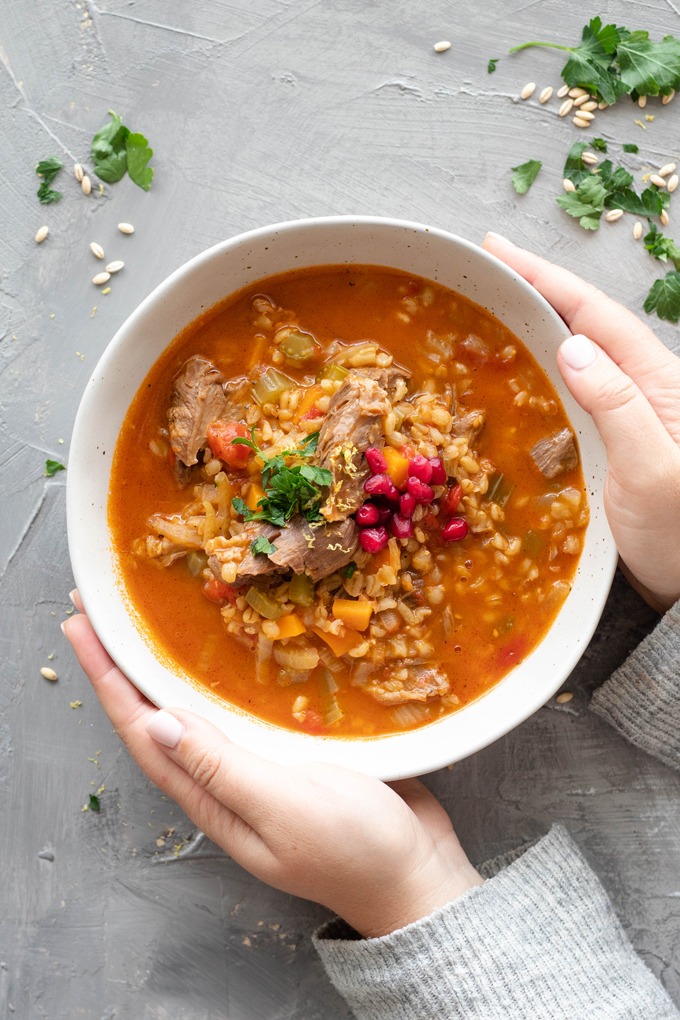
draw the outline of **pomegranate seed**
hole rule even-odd
[[[417,505],[417,502],[415,498],[411,493],[407,492],[402,494],[400,498],[400,512],[402,517],[411,519]]]
[[[376,495],[385,497],[392,502],[398,502],[400,495],[394,484],[387,474],[382,473],[374,475],[367,479],[364,485],[364,491],[368,494],[374,496]]]
[[[442,516],[449,518],[453,516],[458,508],[462,498],[462,487],[458,484],[454,484],[448,490],[441,501],[440,506]]]
[[[432,477],[432,467],[428,460],[423,456],[418,454],[409,461],[408,472],[409,477],[414,477],[425,483],[429,483]]]
[[[378,509],[379,517],[379,524],[386,524],[391,518],[394,511],[390,506],[384,505],[376,504]]]
[[[428,504],[432,502],[434,498],[434,491],[430,486],[419,479],[414,477],[409,477],[407,484],[408,491],[415,499],[418,504]]]
[[[445,485],[447,481],[447,475],[441,458],[435,457],[434,458],[430,458],[429,463],[432,469],[432,473],[430,481],[431,485]]]
[[[355,516],[357,524],[361,527],[369,527],[379,523],[381,515],[377,506],[367,501],[357,509]]]
[[[411,537],[413,533],[413,521],[395,513],[390,523],[390,529],[393,535],[399,539],[407,539]]]
[[[387,546],[389,539],[388,532],[384,526],[369,528],[360,531],[359,536],[359,542],[363,549],[369,553],[376,554]]]
[[[466,521],[461,518],[452,518],[442,529],[442,537],[445,542],[457,541],[463,539],[468,533],[469,527]]]
[[[381,450],[375,447],[368,447],[365,452],[365,456],[371,471],[374,475],[386,472],[388,466],[384,455]]]

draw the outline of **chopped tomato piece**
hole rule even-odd
[[[527,650],[527,642],[526,638],[522,636],[518,636],[512,641],[501,648],[498,653],[497,659],[498,663],[502,668],[509,669],[519,663],[525,657]]]
[[[210,425],[207,430],[207,440],[213,456],[224,462],[228,467],[238,470],[244,468],[254,453],[249,447],[241,444],[234,445],[233,440],[237,438],[250,438],[247,426],[239,422],[217,420]]]
[[[233,605],[236,601],[236,590],[230,585],[215,577],[207,581],[203,588],[203,593],[210,601],[218,603],[230,602]]]
[[[324,732],[326,728],[324,721],[320,713],[314,709],[305,709],[303,721],[300,724],[302,729],[311,734],[316,734]]]
[[[317,407],[318,406],[313,406],[310,410],[305,413],[300,420],[312,420],[324,417],[324,412]]]
[[[448,518],[452,516],[457,512],[462,496],[462,490],[460,484],[455,484],[450,487],[441,501],[441,512],[444,518]]]

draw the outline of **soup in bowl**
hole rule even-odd
[[[152,294],[113,340],[88,387],[75,427],[69,479],[69,536],[76,579],[95,627],[113,657],[155,704],[200,710],[238,741],[275,760],[319,758],[389,778],[426,772],[470,753],[510,729],[547,700],[572,668],[597,624],[616,560],[600,504],[605,458],[591,421],[570,401],[554,369],[554,352],[566,328],[535,292],[495,259],[452,235],[396,221],[339,218],[280,225],[237,238],[200,255]],[[92,415],[103,416],[106,438],[93,444]]]

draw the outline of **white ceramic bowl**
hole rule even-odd
[[[237,742],[272,760],[287,762],[314,759],[346,766],[387,780],[426,773],[460,759],[491,743],[530,716],[554,694],[582,655],[598,623],[613,576],[617,554],[601,507],[606,455],[593,424],[570,397],[555,367],[555,350],[568,331],[553,309],[524,280],[478,247],[454,235],[415,223],[367,217],[337,217],[289,222],[254,230],[212,247],[176,271],[147,298],[115,334],[88,383],[76,419],[69,460],[67,501],[69,546],[74,576],[92,623],[111,656],[149,699],[161,707],[181,707],[203,714]],[[211,698],[179,674],[169,671],[135,625],[135,612],[120,582],[107,524],[107,499],[112,458],[121,425],[138,387],[162,351],[186,325],[225,296],[261,278],[294,268],[328,264],[360,263],[393,267],[429,278],[477,302],[504,322],[527,346],[554,383],[579,438],[583,471],[590,498],[591,519],[573,589],[549,632],[533,653],[484,696],[452,715],[416,731],[366,740],[311,736],[275,727]]]

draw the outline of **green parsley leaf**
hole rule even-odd
[[[584,180],[589,179],[592,175],[590,167],[583,163],[581,156],[583,152],[589,148],[586,142],[574,142],[570,148],[564,165],[563,174],[563,178],[568,179],[577,186]]]
[[[99,813],[101,809],[100,801],[99,797],[93,794],[90,794],[88,800],[88,806],[89,810]]]
[[[674,265],[676,270],[680,270],[680,248],[672,238],[668,237],[659,231],[654,224],[650,224],[650,230],[645,236],[643,240],[645,248],[655,258],[663,262],[671,261]]]
[[[674,270],[667,273],[665,277],[655,281],[650,290],[644,303],[644,310],[649,313],[656,312],[659,318],[675,323],[680,319],[680,272]]]
[[[593,230],[598,229],[600,218],[605,207],[605,202],[608,193],[606,188],[596,175],[592,175],[577,186],[576,191],[557,196],[557,203],[570,215],[579,219],[580,224],[584,229]]]
[[[51,204],[60,201],[62,197],[62,193],[50,188],[47,182],[43,181],[40,186],[37,192],[37,195],[41,204]]]
[[[119,115],[109,109],[110,122],[106,124],[94,135],[91,145],[91,154],[94,166],[94,173],[108,183],[115,183],[123,177],[127,169],[127,155],[126,142],[130,133],[128,128],[124,126]]]
[[[605,153],[607,153],[607,144],[605,140],[601,138],[597,137],[592,139],[590,143],[591,147],[598,151]]]
[[[66,469],[65,465],[54,460],[48,459],[45,462],[45,475],[48,477],[52,477],[58,472]]]
[[[629,153],[639,153],[639,148],[636,144],[632,143],[624,143],[622,147],[623,151]]]
[[[352,577],[358,568],[357,563],[352,561],[346,565],[341,572],[342,576],[348,579]]]
[[[50,186],[63,165],[62,161],[55,157],[49,157],[37,163],[36,172],[42,179],[37,195],[41,204],[51,204],[59,201],[62,197],[62,193],[51,189]]]
[[[537,160],[530,160],[518,166],[512,167],[513,174],[512,181],[513,186],[516,192],[521,195],[527,192],[536,178],[542,166],[542,162]]]
[[[497,64],[500,58],[489,58],[487,66],[487,73],[491,74],[496,71]]]
[[[147,139],[141,133],[130,133],[127,137],[126,143],[127,163],[127,171],[132,181],[145,191],[149,191],[154,175],[154,169],[148,165],[154,151],[149,147]]]
[[[250,513],[250,509],[242,498],[238,497],[234,497],[232,500],[232,505],[238,514],[246,518],[247,518]]]
[[[250,548],[254,555],[264,554],[268,555],[276,551],[276,546],[269,541],[264,535],[260,535],[251,543]]]
[[[303,465],[300,469],[300,473],[302,477],[316,485],[323,486],[330,486],[333,480],[331,471],[318,467],[310,465]]]
[[[639,95],[658,95],[660,92],[666,94],[680,87],[680,40],[669,35],[657,42],[650,41],[648,31],[634,31],[618,44],[617,57],[620,69],[621,81],[627,86],[626,91],[630,92],[634,91]]]

